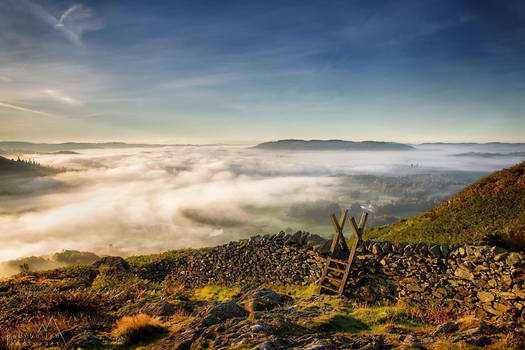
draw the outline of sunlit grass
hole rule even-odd
[[[193,298],[197,300],[209,300],[224,301],[228,301],[233,299],[240,294],[240,290],[239,286],[226,286],[212,285],[208,285],[201,288],[195,289],[193,294]]]
[[[278,293],[285,294],[291,297],[296,298],[304,298],[309,297],[317,293],[317,284],[312,283],[304,286],[298,285],[272,286],[272,289]]]

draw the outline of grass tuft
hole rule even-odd
[[[146,342],[159,335],[165,332],[165,329],[159,321],[145,314],[139,314],[131,316],[126,316],[116,322],[116,327],[113,331],[113,333],[117,338],[121,340],[126,344],[133,344]]]

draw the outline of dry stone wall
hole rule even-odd
[[[421,243],[415,244],[365,241],[359,249],[345,292],[349,297],[372,303],[381,301],[419,303],[437,303],[465,311],[475,311],[478,316],[511,319],[523,319],[525,315],[525,256],[496,247],[480,246],[441,245]],[[136,272],[144,278],[156,281],[165,280],[194,288],[210,284],[238,284],[244,287],[278,284],[309,284],[318,280],[325,262],[324,258],[329,241],[324,241],[318,236],[301,232],[291,235],[282,233],[272,236],[258,236],[216,247],[205,253],[199,253],[174,259],[167,259],[140,267]]]
[[[215,247],[206,252],[173,259],[167,259],[142,266],[137,273],[144,278],[155,281],[161,281],[167,278],[171,281],[192,288],[200,287],[207,284],[215,284],[226,285],[237,284],[248,287],[259,286],[263,284],[305,284],[313,282],[320,276],[323,260],[316,250],[325,240],[319,236],[301,232],[290,236],[282,232],[276,235],[255,236],[249,239],[231,242],[227,244]]]
[[[348,295],[370,302],[374,302],[383,299],[394,301],[402,300],[411,303],[437,303],[441,305],[448,305],[458,310],[473,311],[480,317],[523,318],[525,306],[525,258],[522,254],[506,251],[499,247],[479,246],[441,245],[421,243],[415,244],[365,241],[356,261],[354,272],[349,280],[347,289]]]

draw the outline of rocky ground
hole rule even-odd
[[[314,295],[303,298],[294,298],[276,292],[268,288],[258,288],[229,301],[193,301],[193,311],[188,314],[180,314],[170,303],[151,303],[128,311],[129,314],[144,313],[161,320],[166,331],[148,341],[127,346],[133,348],[141,344],[143,349],[308,349],[479,349],[522,349],[525,344],[525,328],[517,322],[492,322],[469,316],[433,325],[425,319],[425,315],[406,306],[392,306],[370,307],[353,304],[347,297],[320,295]],[[77,326],[63,332],[70,347],[123,348],[112,341],[111,333],[103,325]]]
[[[522,254],[512,253],[493,247],[482,247],[395,243],[366,241],[359,249],[345,296],[315,295],[316,283],[323,265],[323,240],[317,236],[299,232],[294,235],[259,236],[200,251],[191,251],[160,259],[148,258],[142,265],[116,257],[106,257],[91,265],[82,265],[41,272],[27,272],[0,282],[0,349],[57,348],[66,344],[68,348],[163,349],[525,349],[524,308],[525,259]],[[41,334],[44,323],[54,331]]]

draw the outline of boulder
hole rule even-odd
[[[247,312],[242,308],[234,301],[227,301],[219,304],[211,308],[206,314],[204,318],[201,323],[201,326],[207,327],[215,324],[223,322],[228,319],[238,317],[243,317],[247,315]]]
[[[141,313],[146,314],[152,317],[157,317],[168,316],[172,315],[175,311],[173,305],[167,302],[158,302],[154,303],[149,303],[133,309],[133,313],[137,314]]]
[[[429,249],[430,252],[432,256],[439,258],[441,258],[442,255],[440,246],[438,245],[431,245]]]
[[[514,266],[518,265],[521,261],[521,256],[519,253],[513,252],[509,254],[506,260],[508,264]]]
[[[443,258],[448,258],[449,256],[449,252],[450,250],[448,244],[441,244],[440,248],[441,254]]]
[[[448,334],[456,331],[460,329],[459,328],[460,323],[458,322],[448,322],[438,325],[432,333],[432,335]]]
[[[77,335],[70,339],[68,343],[67,344],[68,348],[76,349],[79,348],[90,348],[99,346],[102,344],[102,340],[96,335],[93,333],[86,332]]]
[[[240,298],[239,303],[240,305],[250,312],[259,311],[267,311],[281,305],[286,301],[292,298],[286,296],[282,296],[275,292],[269,288],[260,288],[253,291],[248,292]]]

